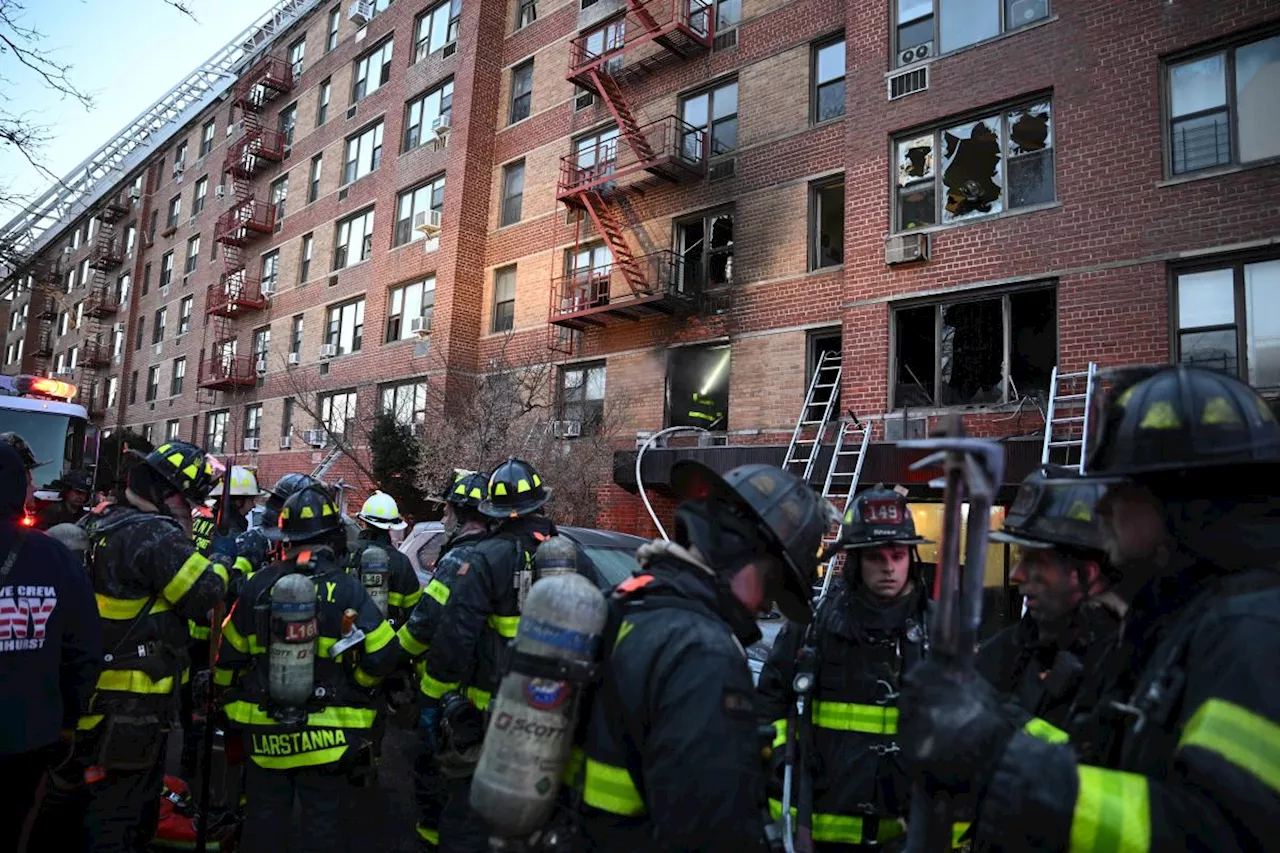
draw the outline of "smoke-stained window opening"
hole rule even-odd
[[[666,426],[695,426],[712,431],[722,432],[728,430],[730,363],[730,345],[718,345],[675,348],[668,353],[666,417]]]

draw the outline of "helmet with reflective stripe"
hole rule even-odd
[[[26,468],[31,469],[47,463],[37,460],[29,445],[21,435],[11,431],[0,432],[0,442],[8,443],[16,449],[21,457]]]
[[[532,465],[515,457],[511,457],[495,469],[489,480],[487,497],[480,501],[478,508],[482,514],[496,518],[516,518],[530,514],[545,504],[551,496],[551,489],[544,486],[542,479]]]
[[[382,529],[393,530],[403,530],[407,525],[401,517],[397,504],[393,497],[380,491],[375,491],[364,503],[357,517],[363,522]]]
[[[1106,487],[1102,483],[1055,471],[1042,469],[1031,473],[1024,479],[1006,516],[1002,530],[990,533],[991,541],[1013,544],[1032,549],[1065,548],[1082,551],[1103,552],[1105,547],[1096,507]]]
[[[452,482],[442,491],[441,500],[458,508],[475,511],[479,509],[479,504],[488,497],[489,475],[482,472],[464,472],[460,471]]]
[[[234,465],[231,469],[229,477],[230,482],[231,496],[236,497],[256,497],[262,494],[253,471],[242,466]],[[210,492],[211,497],[222,496],[225,479]]]
[[[208,497],[221,478],[222,472],[215,469],[215,461],[196,446],[180,440],[169,440],[143,457],[144,463],[166,483],[192,503],[201,503]]]
[[[904,495],[893,489],[878,485],[859,493],[850,504],[844,516],[841,533],[841,546],[848,550],[878,547],[882,545],[897,544],[912,545],[927,544],[931,541],[917,535],[913,517]]]
[[[342,518],[328,491],[319,484],[307,486],[289,497],[279,512],[278,528],[282,539],[287,543],[293,544],[308,543],[327,538],[343,530]]]

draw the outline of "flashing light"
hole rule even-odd
[[[21,520],[20,524],[24,527],[33,527],[35,523],[35,517],[29,514],[24,514]]]
[[[22,376],[17,378],[16,385],[20,393],[27,394],[28,393],[70,401],[77,395],[78,389],[76,385],[49,377],[39,376]]]

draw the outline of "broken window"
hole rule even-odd
[[[714,431],[727,431],[729,400],[730,347],[725,345],[674,348],[669,352],[667,375],[667,426],[695,426]]]
[[[732,283],[733,261],[733,211],[717,211],[677,223],[677,253],[680,257],[678,268],[678,291],[691,293]]]
[[[1049,101],[1010,109],[1003,113],[899,140],[894,144],[897,167],[896,229],[905,230],[936,224],[952,224],[1013,209],[1054,201],[1056,196],[1051,111]]]
[[[845,191],[843,177],[836,180],[814,185],[812,189],[812,217],[810,229],[812,244],[810,268],[814,270],[843,264],[844,202]]]
[[[1237,375],[1256,387],[1267,388],[1280,387],[1280,260],[1271,259],[1250,263],[1238,263],[1176,274],[1176,296],[1178,322],[1178,359],[1182,363]]]
[[[1013,402],[1022,398],[1047,395],[1052,370],[1057,361],[1056,294],[1054,289],[1041,287],[992,296],[901,308],[894,311],[894,408],[987,405]]]

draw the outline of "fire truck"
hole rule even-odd
[[[79,468],[93,468],[97,463],[99,432],[90,422],[86,408],[73,402],[78,388],[73,384],[45,376],[17,375],[0,377],[0,432],[15,432],[27,442],[36,457],[42,464],[32,472],[38,502],[56,501],[61,497],[52,484],[69,471]]]

